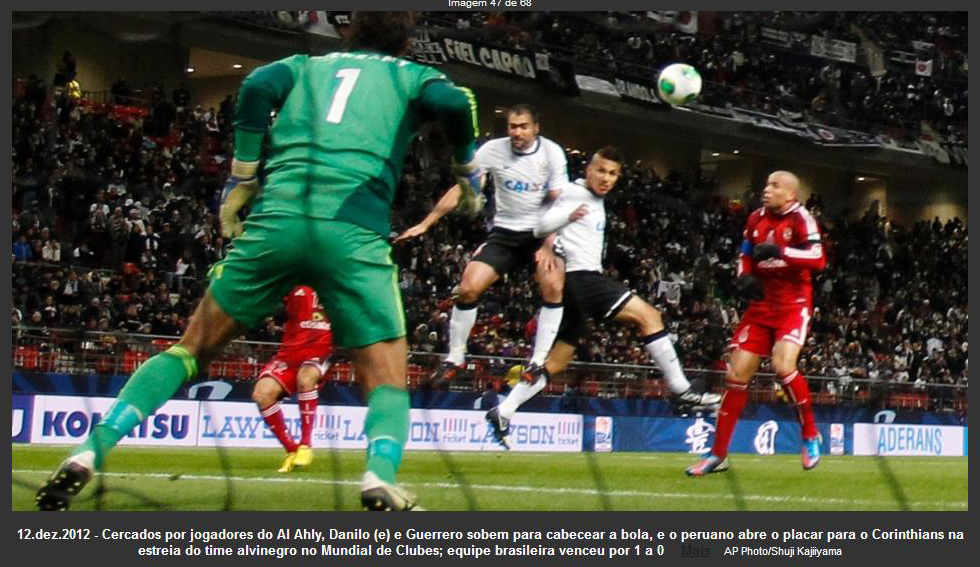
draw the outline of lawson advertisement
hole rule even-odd
[[[675,451],[700,454],[711,448],[714,435],[714,419],[702,418],[584,416],[577,414],[517,412],[511,424],[512,448],[516,451]],[[165,404],[120,442],[129,445],[253,447],[279,447],[252,402],[173,400]],[[822,452],[832,455],[929,456],[967,456],[967,427],[895,423],[885,419],[876,423],[817,423],[823,439]],[[113,398],[14,394],[12,400],[12,441],[18,443],[53,444],[74,444],[83,440],[112,404]],[[407,450],[502,451],[491,435],[481,410],[411,409]],[[745,419],[739,422],[732,439],[731,452],[759,454],[798,453],[801,441],[798,423],[790,421]],[[312,441],[317,448],[357,449],[366,447],[363,426],[366,408],[358,406],[319,406],[315,421]],[[298,438],[300,425],[297,404],[285,403],[283,407],[292,435]]]
[[[138,445],[249,447],[279,447],[278,442],[265,425],[254,404],[244,402],[173,400],[164,405],[121,441],[121,444]],[[73,444],[82,441],[110,407],[113,398],[34,395],[13,395],[12,441],[39,444]],[[490,433],[482,411],[411,409],[408,449],[470,451],[502,451]],[[577,414],[519,413],[511,423],[512,451],[580,452],[583,448],[583,417]],[[317,411],[312,441],[316,447],[354,449],[367,447],[363,427],[366,408],[355,406],[320,406]],[[283,404],[287,424],[294,437],[298,437],[300,425],[298,407],[294,404]]]

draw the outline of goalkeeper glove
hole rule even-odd
[[[780,249],[777,245],[769,243],[761,243],[754,246],[752,253],[752,257],[754,261],[759,262],[780,257]]]
[[[465,164],[453,163],[453,171],[461,190],[460,197],[455,210],[469,217],[475,216],[483,209],[485,202],[483,194],[486,173],[472,161]]]
[[[259,186],[257,175],[259,165],[258,161],[247,162],[234,159],[232,163],[231,174],[228,178],[222,194],[219,216],[222,236],[228,239],[232,239],[242,234],[243,228],[239,213],[241,209],[250,204],[259,191]]]
[[[750,275],[742,275],[736,280],[735,289],[737,295],[751,301],[761,301],[764,297],[764,292],[760,281],[756,278]]]

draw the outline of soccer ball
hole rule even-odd
[[[702,86],[702,78],[696,69],[690,65],[681,63],[675,63],[664,68],[660,73],[657,80],[657,92],[662,100],[672,105],[681,105],[694,101],[700,93]]]

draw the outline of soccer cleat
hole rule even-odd
[[[464,365],[457,365],[448,361],[443,361],[432,374],[429,381],[429,386],[434,389],[440,389],[447,386],[450,382],[457,378],[464,370]]]
[[[821,438],[818,434],[818,437],[806,440],[803,440],[802,449],[802,465],[804,470],[810,470],[816,467],[820,460],[820,448]]]
[[[297,452],[291,452],[287,454],[277,472],[282,473],[289,473],[296,467],[296,462],[295,464]]]
[[[674,398],[674,404],[676,412],[684,414],[694,412],[713,412],[719,408],[721,401],[721,395],[711,392],[707,392],[699,393],[690,388]]]
[[[485,418],[489,425],[496,441],[507,450],[511,449],[509,433],[509,426],[510,420],[500,415],[498,407],[494,407],[486,413]]]
[[[399,487],[383,481],[373,472],[367,471],[362,478],[361,503],[365,510],[372,511],[421,511],[424,510],[416,505],[416,496],[408,491]]]
[[[702,456],[702,459],[694,465],[686,469],[686,475],[700,477],[712,473],[716,473],[725,471],[729,469],[729,461],[727,457],[721,458],[711,453]]]
[[[299,445],[295,453],[295,457],[293,463],[295,467],[304,467],[310,465],[313,459],[313,453],[311,448],[307,445]]]
[[[80,492],[93,476],[91,465],[84,462],[86,453],[70,457],[64,461],[55,472],[36,493],[35,502],[38,509],[42,511],[65,511],[69,508],[70,500]]]
[[[526,369],[521,375],[520,379],[524,382],[533,385],[543,376],[546,380],[551,378],[547,370],[544,366],[532,363]]]

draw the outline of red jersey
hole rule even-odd
[[[314,290],[307,286],[296,286],[284,299],[288,315],[288,319],[284,327],[283,339],[279,352],[294,350],[304,350],[321,351],[320,356],[327,356],[332,346],[332,335],[331,326],[326,316]]]
[[[802,304],[812,306],[812,289],[811,270],[822,270],[826,265],[826,255],[822,245],[819,228],[816,221],[805,207],[798,202],[793,202],[785,213],[777,214],[763,207],[749,215],[743,235],[744,239],[739,259],[738,275],[751,274],[761,281],[764,291],[764,303],[772,305]],[[752,261],[752,248],[761,242],[779,245],[780,257],[758,262]]]

